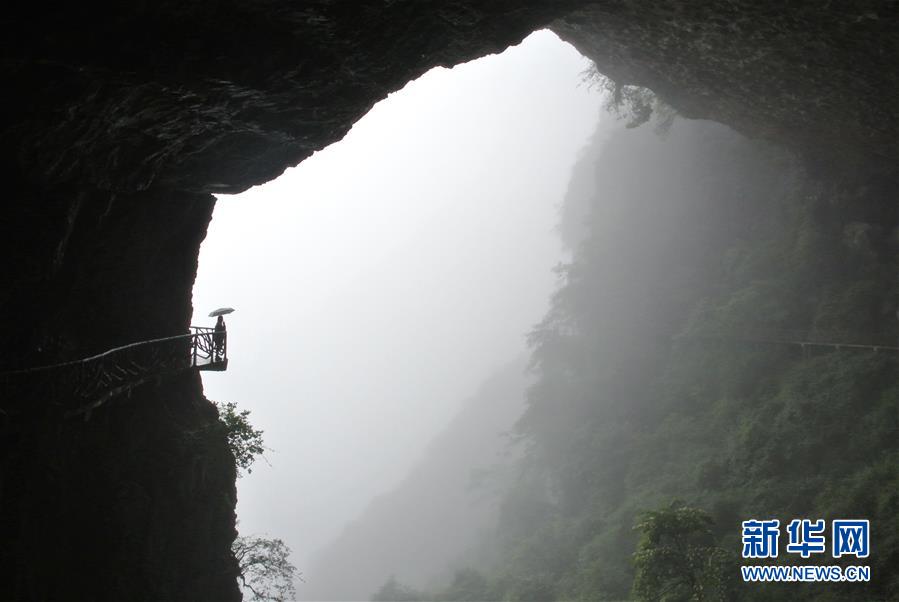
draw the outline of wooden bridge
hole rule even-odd
[[[227,331],[201,327],[191,327],[190,333],[138,342],[115,348],[94,356],[63,363],[9,372],[0,373],[0,412],[8,413],[17,399],[31,399],[40,398],[63,404],[65,416],[82,415],[88,417],[92,411],[110,399],[154,379],[194,369],[200,370],[223,371],[227,369]]]

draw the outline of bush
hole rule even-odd
[[[251,536],[249,537],[238,537],[232,545],[232,551],[238,563],[240,572],[239,578],[241,585],[253,595],[253,600],[272,602],[282,602],[295,599],[294,579],[299,577],[296,567],[289,562],[290,548],[281,540]]]
[[[262,437],[263,431],[254,429],[248,420],[249,410],[238,412],[236,403],[215,403],[218,409],[220,426],[224,428],[227,435],[229,447],[234,457],[239,477],[242,471],[252,473],[251,466],[255,461],[257,456],[261,456],[265,449]]]

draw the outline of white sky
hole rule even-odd
[[[294,550],[293,562],[305,573],[310,554],[333,538],[375,496],[392,488],[418,459],[425,446],[491,371],[524,351],[524,334],[542,317],[555,283],[551,269],[562,257],[553,229],[572,165],[599,118],[600,97],[580,83],[587,61],[549,32],[537,32],[516,48],[450,69],[435,69],[375,106],[342,141],[318,153],[275,181],[237,196],[220,197],[201,256],[194,293],[195,325],[213,325],[204,315],[218,306],[233,306],[239,311],[228,318],[230,363],[227,373],[203,373],[206,396],[215,401],[232,401],[249,410],[254,425],[264,430],[271,468],[263,462],[238,482],[240,532],[264,533],[284,539]]]

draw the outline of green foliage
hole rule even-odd
[[[635,569],[634,590],[637,599],[644,602],[733,600],[733,578],[737,573],[736,561],[727,551],[715,545],[715,539],[711,528],[712,520],[708,514],[700,509],[683,506],[676,503],[665,509],[646,512],[640,515],[636,528],[641,534],[634,560]]]
[[[297,570],[289,561],[290,549],[282,540],[253,537],[238,537],[232,545],[232,551],[238,563],[240,574],[240,584],[252,595],[252,599],[262,602],[284,602],[288,600],[294,600],[296,595],[294,579],[299,577]]]
[[[482,573],[474,569],[466,568],[456,572],[451,582],[445,588],[430,592],[417,590],[398,581],[395,576],[390,576],[387,580],[371,598],[372,602],[424,602],[428,601],[437,602],[482,602],[499,599],[500,595],[495,585]]]
[[[235,403],[216,403],[219,414],[219,424],[224,430],[227,436],[229,447],[234,457],[239,476],[241,471],[252,472],[251,466],[255,461],[257,456],[261,456],[265,450],[263,439],[263,431],[253,428],[249,421],[250,410],[238,411]]]
[[[425,594],[409,587],[399,582],[395,576],[390,576],[388,579],[370,599],[374,602],[421,602],[428,599]]]
[[[520,467],[522,477],[507,494],[497,532],[502,559],[484,575],[496,600],[619,600],[634,595],[646,600],[777,600],[898,599],[899,591],[899,373],[896,354],[753,343],[746,336],[765,331],[786,331],[810,338],[822,331],[860,340],[899,340],[899,281],[895,277],[897,220],[890,188],[840,186],[811,181],[788,155],[712,124],[678,121],[663,140],[644,129],[623,129],[612,135],[596,165],[596,194],[586,226],[586,235],[569,264],[559,269],[561,283],[547,315],[530,336],[535,382],[516,430],[529,452]],[[870,518],[876,540],[870,584],[747,584],[732,582],[734,554],[739,552],[740,521],[749,517],[834,519],[849,516]],[[675,498],[689,505],[645,513]]]
[[[468,568],[456,572],[452,581],[448,587],[437,595],[436,600],[440,602],[444,601],[461,602],[482,602],[495,599],[495,594],[488,579],[479,571]]]
[[[590,87],[598,89],[606,94],[606,101],[604,107],[607,111],[626,121],[626,127],[630,129],[638,127],[648,122],[655,117],[657,133],[666,133],[671,127],[676,116],[674,109],[665,103],[653,92],[647,88],[619,83],[598,71],[594,64],[582,74],[583,79]]]

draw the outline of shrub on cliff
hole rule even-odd
[[[712,518],[704,511],[674,502],[670,507],[659,510],[646,512],[639,516],[636,529],[642,534],[634,558],[635,573],[634,592],[637,599],[642,601],[671,600],[733,600],[734,594],[730,576],[737,573],[733,562],[727,551],[715,545],[715,538],[711,528]]]
[[[251,466],[255,461],[257,456],[261,456],[265,449],[262,436],[264,431],[254,428],[249,421],[249,410],[238,411],[236,403],[224,403],[216,402],[219,414],[219,424],[226,432],[229,447],[234,457],[239,477],[242,471],[252,472]]]
[[[294,579],[299,577],[296,567],[289,561],[290,549],[281,539],[270,539],[254,536],[239,536],[231,546],[239,567],[239,580],[242,587],[250,592],[253,600],[272,602],[282,602],[295,599],[296,593]]]

